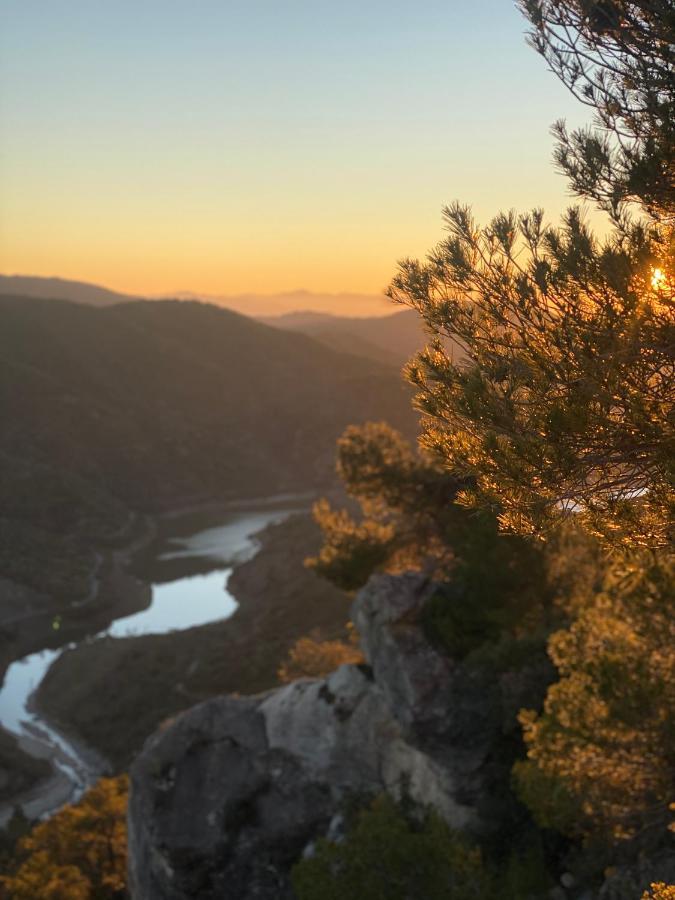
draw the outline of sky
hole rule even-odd
[[[543,206],[553,221],[571,201],[563,177],[553,169],[550,125],[560,116],[577,125],[589,118],[525,41],[526,22],[510,0],[386,0],[58,0],[0,0],[0,272],[89,280],[123,292],[148,295],[181,291],[218,295],[295,291],[376,294],[385,288],[402,256],[423,256],[442,236],[441,206],[456,199],[471,204],[480,221],[503,209]]]

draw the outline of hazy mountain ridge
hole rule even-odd
[[[333,293],[308,291],[302,288],[274,293],[214,294],[181,290],[139,295],[131,295],[86,282],[61,278],[21,275],[0,275],[0,295],[26,296],[38,298],[51,298],[97,306],[106,306],[140,300],[173,299],[204,302],[254,317],[285,315],[296,310],[309,308],[323,315],[334,314],[336,309],[340,311],[340,315],[357,316],[382,316],[388,312],[388,301],[381,295],[344,292]]]
[[[0,296],[19,296],[37,299],[63,300],[89,306],[105,307],[148,300],[156,301],[167,300],[206,303],[235,312],[276,328],[308,335],[336,352],[359,356],[398,368],[426,344],[426,335],[417,314],[410,310],[391,312],[392,305],[383,297],[345,293],[321,294],[301,289],[269,295],[254,294],[209,296],[183,291],[152,297],[139,297],[121,293],[97,285],[67,279],[0,275]],[[336,308],[345,309],[345,315],[335,313]]]
[[[65,300],[95,306],[110,306],[118,303],[135,301],[142,298],[114,291],[98,285],[55,277],[45,277],[18,275],[0,275],[0,295],[20,296],[33,298]]]
[[[267,294],[256,293],[212,295],[186,291],[171,292],[170,296],[180,299],[191,299],[200,300],[229,308],[247,315],[262,319],[269,317],[295,315],[297,310],[311,310],[316,316],[336,317],[375,318],[386,316],[391,304],[383,295],[346,292],[319,292],[299,288],[294,290]]]
[[[0,440],[0,450],[82,475],[96,475],[108,489],[128,502],[142,505],[185,493],[250,489],[281,489],[301,479],[306,484],[323,480],[331,472],[335,438],[348,423],[375,416],[410,422],[408,398],[394,370],[356,357],[330,352],[311,338],[270,328],[229,311],[204,304],[172,301],[134,302],[100,310],[65,302],[2,297],[0,303],[3,326],[0,338],[0,402],[3,420],[9,424]]]
[[[342,317],[306,310],[298,311],[274,317],[262,317],[258,320],[274,327],[306,334],[335,350],[353,353],[400,367],[428,343],[429,337],[416,310],[405,309],[384,316],[370,317]],[[458,353],[458,348],[447,341],[448,351]]]

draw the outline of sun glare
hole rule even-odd
[[[660,268],[654,268],[651,280],[651,285],[654,290],[659,290],[665,287],[666,281],[666,276],[664,271]]]

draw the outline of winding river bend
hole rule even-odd
[[[107,629],[84,640],[90,640],[104,636],[123,637],[166,633],[229,618],[237,607],[237,602],[226,586],[235,565],[253,557],[259,546],[255,536],[268,525],[283,521],[294,512],[307,508],[307,498],[287,496],[244,508],[226,510],[194,511],[165,518],[160,523],[157,538],[133,559],[132,572],[152,587],[152,601],[145,610],[114,620]],[[47,816],[64,804],[76,800],[102,773],[104,762],[44,720],[34,708],[31,699],[51,664],[66,648],[78,645],[70,643],[56,649],[43,650],[15,661],[8,668],[0,694],[0,725],[17,736],[23,749],[35,756],[49,759],[55,767],[55,776],[32,795],[20,800],[25,813],[32,817]],[[0,808],[0,828],[7,820],[12,810]]]

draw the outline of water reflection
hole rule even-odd
[[[237,607],[236,599],[227,591],[227,583],[234,564],[242,562],[255,554],[258,545],[253,536],[269,524],[284,521],[294,510],[281,509],[273,511],[260,511],[233,516],[230,521],[184,536],[167,536],[153,547],[149,559],[135,571],[152,583],[152,602],[148,609],[114,621],[105,634],[118,637],[129,635],[158,634],[173,630],[181,630],[230,617]],[[194,574],[191,570],[193,564],[208,571]]]
[[[270,524],[280,522],[305,506],[249,510],[244,512],[196,513],[166,521],[156,541],[135,560],[134,572],[152,586],[152,601],[147,609],[114,621],[109,628],[95,637],[121,637],[164,633],[188,628],[227,618],[236,610],[237,602],[227,589],[227,582],[235,564],[252,557],[259,547],[254,535]],[[68,741],[40,719],[39,715],[30,709],[30,698],[41,682],[49,667],[64,650],[65,646],[58,649],[42,650],[16,661],[9,666],[0,693],[0,725],[17,735],[31,738],[32,746],[39,743],[42,756],[48,751],[60,769],[68,775],[75,790],[81,789],[86,780],[87,764]]]

